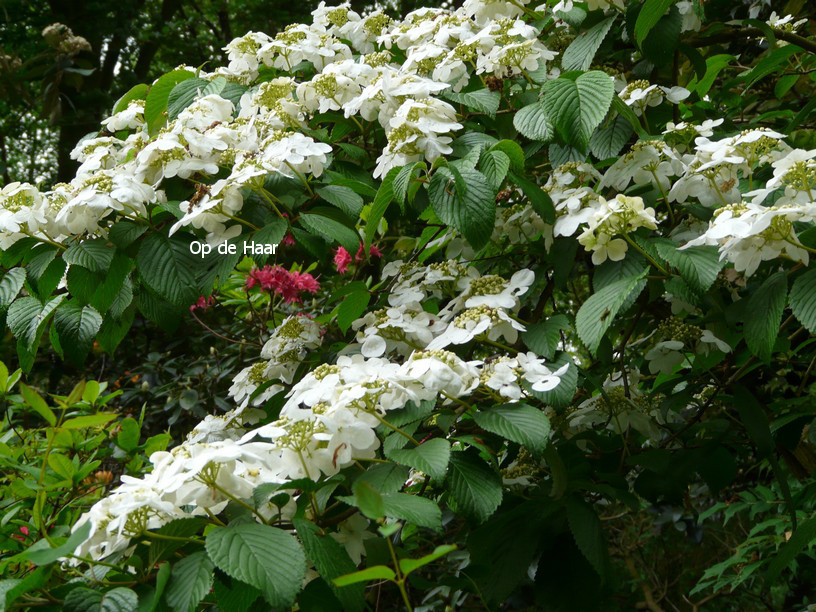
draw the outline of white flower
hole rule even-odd
[[[650,372],[654,374],[660,372],[667,374],[672,373],[677,366],[682,363],[685,357],[682,351],[684,344],[677,340],[668,340],[659,342],[651,349],[646,353],[645,357],[648,362]]]
[[[483,335],[489,340],[493,341],[503,338],[512,345],[518,337],[518,331],[525,331],[525,327],[509,316],[502,309],[485,306],[478,306],[465,310],[454,318],[450,323],[445,331],[428,344],[428,350],[440,349],[452,344],[464,344]]]

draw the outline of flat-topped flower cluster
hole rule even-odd
[[[388,308],[368,313],[354,323],[358,341],[347,346],[334,363],[322,363],[297,380],[294,376],[308,354],[321,347],[323,330],[320,324],[305,315],[291,315],[277,326],[261,351],[261,359],[237,374],[229,393],[239,407],[223,415],[206,417],[174,450],[154,453],[150,458],[154,469],[142,479],[123,476],[121,485],[89,510],[75,525],[75,530],[89,521],[92,526],[89,538],[76,555],[98,559],[129,548],[133,538],[181,517],[218,515],[231,500],[249,499],[258,485],[332,476],[355,461],[375,458],[381,445],[375,429],[388,426],[388,414],[414,403],[450,404],[468,398],[511,403],[557,387],[569,364],[555,368],[533,353],[515,353],[492,342],[502,339],[512,342],[525,327],[517,318],[521,296],[528,291],[535,277],[530,270],[520,270],[509,280],[497,275],[483,276],[474,268],[455,261],[424,265],[394,261],[387,266],[383,277],[394,280]],[[260,519],[290,519],[296,508],[295,495],[281,508],[267,501],[255,509]],[[287,398],[276,421],[253,428],[265,413],[255,408],[281,392]],[[480,343],[484,359],[466,361],[447,349],[450,344]],[[436,316],[422,310],[421,301],[430,295],[449,300]]]

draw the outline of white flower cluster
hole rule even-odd
[[[0,249],[28,235],[59,244],[75,237],[104,236],[115,214],[145,223],[150,205],[167,204],[163,181],[177,176],[198,184],[194,197],[180,203],[173,232],[188,226],[207,231],[209,243],[219,243],[241,233],[238,217],[247,191],[257,191],[267,175],[276,173],[305,180],[308,175],[319,176],[330,161],[331,146],[304,134],[307,119],[317,112],[342,111],[346,117],[380,122],[389,140],[376,166],[375,177],[384,175],[393,167],[450,153],[451,133],[462,128],[453,106],[433,96],[446,89],[460,90],[473,75],[510,76],[541,69],[555,56],[538,39],[538,30],[518,18],[522,11],[518,3],[469,0],[460,10],[418,9],[397,22],[378,10],[364,17],[344,5],[329,8],[323,2],[313,13],[313,24],[295,24],[273,37],[253,31],[225,46],[230,64],[208,73],[180,66],[194,77],[212,82],[226,79],[228,87],[251,86],[238,103],[216,93],[201,96],[160,129],[146,125],[144,100],[134,100],[103,122],[104,132],[79,143],[71,156],[82,164],[75,179],[44,194],[28,183],[7,185],[0,195]],[[306,64],[318,72],[307,82],[294,80]],[[392,63],[392,49],[407,57],[402,64]]]
[[[226,415],[206,417],[176,449],[151,455],[152,471],[141,479],[123,476],[122,484],[83,515],[74,528],[91,522],[90,537],[75,554],[97,559],[128,549],[142,534],[179,517],[218,515],[231,500],[249,500],[258,484],[331,476],[359,459],[373,459],[381,444],[375,430],[386,421],[388,413],[405,407],[410,402],[449,402],[477,393],[511,402],[556,388],[569,365],[554,370],[532,352],[506,355],[510,346],[496,354],[493,341],[502,338],[512,344],[524,326],[514,318],[522,296],[535,280],[531,270],[519,270],[508,280],[496,275],[480,275],[478,271],[454,260],[427,266],[396,261],[388,265],[384,277],[394,282],[389,308],[366,315],[353,324],[359,341],[333,363],[324,363],[295,381],[296,369],[321,345],[321,326],[306,316],[289,316],[274,331],[260,353],[264,359],[237,374],[229,393],[240,406]],[[285,390],[286,400],[275,422],[251,428],[263,413],[252,407]],[[462,343],[484,340],[484,348],[492,354],[484,360],[466,361],[443,347]],[[292,498],[281,508],[267,502],[256,509],[259,519],[291,518],[296,506]],[[424,311],[419,302],[430,296],[449,299],[437,316]]]

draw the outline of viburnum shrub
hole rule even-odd
[[[21,401],[46,420],[33,457],[12,450],[14,428],[2,436],[0,462],[28,476],[3,495],[21,498],[0,592],[9,604],[83,610],[302,609],[527,609],[798,608],[814,601],[813,367],[816,362],[816,272],[807,268],[816,246],[816,150],[813,146],[814,54],[808,19],[770,13],[765,4],[658,0],[562,2],[467,0],[457,10],[422,8],[401,18],[320,5],[311,24],[293,24],[278,34],[251,32],[226,45],[229,63],[210,72],[184,66],[124,94],[98,132],[82,140],[71,155],[81,164],[74,180],[45,189],[13,182],[0,192],[1,306],[24,373],[46,347],[79,368],[92,348],[113,354],[138,316],[170,332],[204,329],[218,342],[240,344],[240,362],[229,391],[230,411],[209,415],[176,444],[149,447],[149,467],[135,460],[107,494],[54,496],[48,490],[85,481],[105,435],[90,447],[65,427],[81,388],[57,418],[42,397],[24,393]],[[214,313],[248,322],[244,336],[229,338],[215,328]]]

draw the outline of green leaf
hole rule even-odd
[[[503,152],[496,150],[491,150],[483,153],[480,160],[480,168],[484,175],[495,189],[499,189],[510,167],[510,158]]]
[[[458,549],[457,545],[442,545],[436,547],[432,552],[418,559],[412,559],[408,558],[399,560],[399,566],[402,573],[406,576],[417,569],[426,565]]]
[[[101,239],[83,241],[70,247],[63,253],[63,257],[69,264],[81,266],[93,272],[103,272],[107,270],[110,264],[114,254],[113,250]]]
[[[146,284],[160,296],[176,306],[188,306],[194,302],[198,296],[195,274],[199,261],[190,251],[189,244],[185,241],[168,237],[158,233],[150,233],[142,243],[137,256],[137,267]]]
[[[62,423],[61,427],[65,429],[85,429],[103,426],[116,418],[117,414],[103,413],[95,413],[97,414],[76,417],[69,419]]]
[[[24,401],[31,408],[52,426],[56,425],[56,416],[44,400],[34,389],[23,383],[20,383],[20,391]]]
[[[442,92],[442,97],[452,102],[461,104],[474,111],[486,114],[491,117],[495,117],[497,111],[501,100],[499,93],[491,91],[488,89],[482,89],[470,92]]]
[[[64,612],[135,612],[138,608],[138,595],[129,588],[118,587],[104,593],[85,587],[79,587],[69,592],[64,601],[63,608]]]
[[[439,532],[442,528],[442,517],[440,508],[435,502],[417,495],[395,492],[382,495],[385,516],[407,521],[421,527],[426,527]]]
[[[299,221],[305,228],[313,233],[318,235],[331,242],[337,242],[352,254],[356,253],[359,246],[360,240],[358,234],[346,224],[340,221],[331,209],[317,207],[312,209],[311,208],[309,213],[304,213],[299,216]]]
[[[59,476],[69,481],[71,481],[76,470],[70,459],[64,455],[52,451],[47,457],[48,466]]]
[[[796,318],[806,329],[812,333],[816,333],[816,270],[810,270],[802,274],[795,280],[790,292],[789,300],[792,311]]]
[[[245,583],[236,580],[232,580],[231,587],[227,587],[225,583],[219,578],[214,582],[214,589],[215,597],[220,609],[224,611],[235,612],[246,612],[261,595],[259,590]]]
[[[614,22],[616,17],[612,16],[598,23],[588,30],[578,35],[566,49],[563,54],[561,61],[562,69],[566,71],[578,70],[585,71],[589,68],[596,53]]]
[[[130,102],[136,100],[143,100],[146,98],[149,88],[147,84],[137,84],[117,100],[112,109],[112,114],[116,114],[128,108]]]
[[[306,560],[303,550],[297,540],[285,530],[254,523],[234,523],[226,527],[214,529],[207,534],[205,544],[207,552],[218,568],[232,577],[260,589],[268,603],[275,608],[288,608],[294,602],[306,573]]]
[[[622,305],[633,291],[640,292],[645,285],[643,279],[647,272],[645,268],[639,275],[625,278],[610,284],[593,294],[581,307],[576,316],[576,329],[579,337],[593,355],[598,347],[603,336],[609,328]]]
[[[384,505],[382,497],[376,489],[366,482],[357,480],[353,486],[354,495],[353,504],[359,508],[363,515],[373,520],[381,519],[384,515]]]
[[[333,580],[334,584],[338,587],[343,587],[354,584],[375,580],[386,580],[395,581],[396,575],[393,570],[386,566],[382,565],[378,565],[350,574],[342,576]]]
[[[170,94],[177,84],[185,80],[195,78],[195,74],[187,70],[175,70],[161,76],[150,88],[146,98],[144,116],[148,129],[149,136],[155,135],[162,126],[166,123],[167,119],[168,102]]]
[[[134,266],[134,261],[117,250],[103,280],[96,289],[89,303],[103,316],[116,303],[114,312],[120,314],[129,303],[132,298],[132,289],[128,281],[128,276]],[[129,292],[130,298],[127,298]]]
[[[364,313],[369,303],[371,296],[367,289],[360,291],[355,291],[347,295],[339,306],[337,316],[337,322],[343,333],[346,333],[351,324]]]
[[[74,364],[81,365],[84,361],[93,343],[94,338],[102,325],[102,316],[90,305],[83,306],[77,300],[70,300],[60,305],[55,313],[54,324],[60,339],[60,343],[63,349],[66,358]]]
[[[191,612],[197,609],[198,605],[211,589],[213,582],[214,564],[203,550],[185,557],[173,565],[171,579],[165,595],[166,601],[174,610],[179,610],[183,612]]]
[[[123,249],[127,247],[147,231],[148,225],[140,224],[125,220],[120,220],[111,227],[108,234],[108,239],[116,246]]]
[[[522,108],[515,113],[513,117],[513,124],[517,131],[531,140],[546,142],[552,139],[554,133],[553,126],[542,101],[537,101]]]
[[[805,550],[816,537],[816,517],[812,517],[798,526],[788,541],[784,543],[769,565],[765,577],[767,584],[775,584],[782,571],[792,563],[796,557]]]
[[[550,359],[554,354],[558,345],[561,340],[561,331],[569,327],[569,321],[566,315],[561,314],[550,317],[545,321],[529,325],[526,331],[522,333],[522,338],[526,346],[535,353],[545,358]]]
[[[480,523],[485,521],[493,514],[500,504],[502,499],[502,482],[500,476],[478,457],[464,452],[452,453],[450,460],[450,468],[446,481],[447,487],[455,503],[456,510]]]
[[[614,119],[606,126],[595,131],[592,136],[589,144],[590,150],[594,156],[600,160],[604,160],[617,156],[623,147],[630,138],[634,132],[628,120],[617,114]]]
[[[359,216],[364,204],[362,197],[348,187],[336,185],[329,185],[314,190],[322,199],[337,207],[344,212],[350,217],[355,219]]]
[[[510,161],[512,170],[523,173],[526,159],[524,152],[520,145],[513,140],[503,139],[491,146],[487,151],[500,151],[507,155]]]
[[[76,529],[64,543],[53,548],[46,548],[25,553],[25,559],[38,566],[47,565],[55,562],[59,559],[75,552],[77,548],[88,538],[92,525],[90,520]]]
[[[566,512],[570,530],[579,549],[602,579],[607,579],[609,572],[609,556],[601,522],[592,505],[581,499],[572,497],[567,500]]]
[[[378,190],[366,220],[365,231],[365,246],[366,252],[370,245],[377,231],[380,222],[395,196],[393,183],[396,176],[401,172],[401,168],[392,168],[383,180]]]
[[[646,0],[638,15],[635,25],[635,39],[638,46],[641,46],[646,37],[652,29],[666,13],[669,8],[674,2],[674,0]]]
[[[26,272],[24,268],[20,267],[16,267],[8,271],[0,282],[0,310],[5,310],[13,301],[17,296],[22,288],[26,277]]]
[[[766,363],[770,361],[773,348],[780,326],[787,297],[787,278],[785,272],[780,271],[767,278],[749,300],[746,314],[744,331],[746,343],[753,354]]]
[[[489,242],[494,227],[496,210],[495,199],[495,191],[483,174],[473,169],[461,168],[459,172],[466,186],[464,197],[455,187],[456,177],[449,168],[439,168],[433,175],[429,188],[429,195],[434,211],[444,223],[455,228],[461,232],[474,249],[479,250]]]
[[[9,328],[17,339],[27,350],[31,351],[39,341],[45,326],[50,316],[63,300],[66,295],[62,294],[55,297],[44,305],[35,298],[31,297],[19,298],[12,303],[8,310],[6,322]]]
[[[546,82],[542,88],[544,108],[561,136],[567,143],[572,144],[582,150],[586,149],[593,131],[601,122],[605,116],[615,95],[613,83],[610,76],[600,71],[591,71],[580,75],[574,80],[563,77]]]
[[[690,286],[701,294],[707,292],[716,279],[719,272],[726,263],[719,258],[719,252],[716,246],[699,246],[680,250],[674,245],[664,242],[655,242],[658,254],[672,265],[677,268],[683,278]]]
[[[343,606],[343,610],[360,611],[365,608],[363,584],[359,584],[353,588],[340,588],[332,582],[337,577],[354,572],[356,568],[345,548],[328,534],[321,534],[319,528],[313,523],[303,518],[294,518],[293,523],[308,558],[322,578],[327,582]]]
[[[450,444],[447,440],[440,438],[432,438],[413,448],[392,450],[387,454],[388,458],[402,465],[414,468],[427,474],[436,480],[442,480],[445,476],[450,458]]]
[[[405,166],[400,169],[393,178],[393,195],[404,211],[406,202],[408,201],[410,195],[414,193],[410,188],[416,171],[419,167],[420,170],[427,169],[427,165],[423,162],[415,162]]]
[[[511,173],[510,178],[512,182],[518,185],[529,200],[534,209],[545,222],[551,224],[555,222],[555,210],[553,202],[548,193],[543,190],[538,184],[521,176]]]
[[[543,412],[531,406],[521,403],[510,403],[481,410],[474,415],[474,419],[478,425],[484,429],[535,451],[540,451],[545,447],[549,439],[551,429],[549,420]]]
[[[617,114],[625,119],[639,136],[644,139],[648,139],[649,135],[643,128],[638,117],[630,107],[617,95],[614,95],[612,102],[612,106]]]
[[[676,6],[672,6],[669,12],[661,18],[654,26],[641,44],[641,48],[645,58],[656,66],[661,66],[671,61],[678,47],[680,35],[683,23],[683,17]]]
[[[141,433],[141,429],[139,423],[131,417],[127,417],[120,422],[120,430],[117,434],[117,445],[127,452],[132,451],[138,447]]]
[[[698,81],[696,77],[690,81],[688,88],[690,91],[695,92],[702,98],[709,92],[720,72],[732,62],[736,60],[735,56],[728,54],[719,54],[711,56],[706,59],[706,71],[704,77]]]

